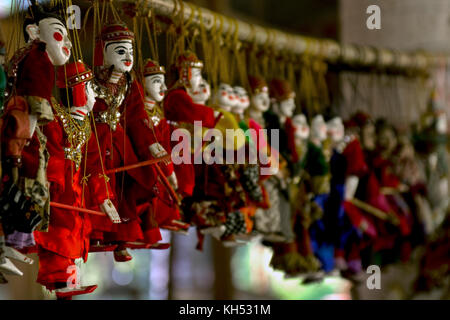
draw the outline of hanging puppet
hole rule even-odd
[[[133,65],[133,43],[134,35],[122,22],[105,26],[97,39],[95,51],[95,71],[94,90],[97,96],[95,105],[93,110],[95,122],[93,133],[96,138],[89,141],[86,163],[87,169],[89,194],[88,198],[91,208],[105,210],[110,218],[92,217],[93,231],[92,240],[96,242],[96,246],[91,246],[91,251],[107,251],[111,249],[110,245],[115,245],[114,255],[115,261],[129,261],[133,257],[127,252],[127,247],[138,248],[149,248],[154,243],[144,243],[144,235],[140,226],[137,207],[138,196],[142,194],[154,196],[157,174],[153,166],[147,166],[116,173],[115,169],[138,163],[138,159],[125,127],[128,123],[122,120],[127,114],[124,109],[127,98],[133,94],[138,96],[140,91],[129,89],[136,85],[131,73]],[[135,103],[142,103],[141,115],[147,117],[143,108],[143,97]],[[121,219],[117,219],[115,207],[118,211]],[[142,152],[149,152],[148,146]],[[137,195],[136,190],[142,192]],[[110,170],[109,175],[105,172]],[[146,198],[150,201],[151,197]]]
[[[6,237],[6,243],[12,247],[19,249],[25,249],[34,247],[35,243],[32,233],[38,226],[40,231],[47,231],[49,218],[49,191],[46,173],[48,158],[48,153],[46,149],[46,138],[40,128],[54,119],[51,100],[54,83],[54,66],[64,65],[70,57],[71,43],[69,39],[64,20],[60,16],[45,11],[33,1],[30,7],[30,17],[25,20],[24,27],[24,34],[27,45],[17,51],[9,62],[7,69],[7,76],[12,86],[1,121],[2,157],[2,175],[1,211],[3,231]]]
[[[83,175],[82,164],[85,147],[91,136],[91,125],[89,117],[95,102],[95,96],[92,86],[93,72],[86,67],[82,62],[77,62],[58,67],[57,78],[57,84],[60,89],[61,105],[53,98],[52,105],[55,116],[54,120],[45,126],[43,132],[47,138],[47,149],[50,155],[47,176],[50,183],[50,194],[52,201],[79,208],[83,207]],[[75,295],[87,294],[93,292],[98,286],[81,286],[79,281],[72,282],[71,279],[79,279],[78,268],[75,263],[76,258],[86,261],[89,250],[89,234],[91,230],[90,218],[88,214],[75,211],[52,208],[48,232],[34,232],[38,248],[39,264],[38,282],[51,291],[55,291],[57,298],[70,298]]]
[[[158,157],[157,149],[164,150],[165,153],[171,154],[171,126],[165,118],[162,103],[166,94],[167,88],[165,82],[165,69],[156,62],[149,59],[144,64],[143,74],[145,86],[145,110],[147,114],[147,126],[153,130],[154,134],[155,140],[150,141],[151,144],[149,148],[153,157]],[[190,226],[180,221],[180,214],[177,205],[163,186],[159,185],[158,195],[154,200],[151,212],[147,212],[147,216],[151,215],[155,215],[156,223],[162,228],[167,228],[174,231],[185,230]],[[178,180],[172,163],[169,162],[165,164],[161,164],[163,171],[174,190],[178,190]]]

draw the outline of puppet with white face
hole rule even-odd
[[[209,83],[204,79],[202,79],[202,80],[197,91],[192,92],[190,95],[195,103],[199,104],[206,105],[211,96],[211,89]]]
[[[306,141],[309,137],[310,133],[310,129],[305,115],[304,114],[300,114],[295,116],[294,116],[292,120],[295,128],[295,136],[297,140],[302,141]]]
[[[281,79],[273,79],[270,83],[270,94],[273,99],[272,109],[277,116],[281,126],[283,126],[288,118],[292,118],[293,115],[296,108],[295,101],[295,97],[296,95],[288,81]]]
[[[266,82],[263,78],[259,77],[249,76],[250,94],[250,99],[249,114],[251,118],[264,128],[265,126],[265,121],[263,115],[263,113],[269,110],[270,104],[269,90],[268,86]]]
[[[190,70],[190,77],[188,80],[189,85],[188,90],[189,95],[192,97],[196,93],[200,91],[200,87],[203,81],[202,73],[202,69],[198,67],[192,67]]]
[[[3,218],[3,228],[7,237],[7,242],[18,249],[34,245],[33,231],[38,229],[44,231],[48,229],[49,223],[49,192],[47,176],[47,161],[45,145],[46,141],[41,129],[55,119],[51,101],[54,87],[54,66],[66,63],[70,56],[71,44],[67,36],[67,32],[62,18],[42,10],[34,1],[29,9],[31,18],[26,19],[24,24],[25,40],[32,40],[27,46],[17,51],[10,62],[14,86],[10,92],[15,96],[8,100],[3,116],[4,125],[2,129],[2,160],[11,164],[4,167],[3,178],[8,175],[9,187],[4,186],[4,190],[11,188],[12,192],[17,192],[17,197],[12,193],[7,196],[5,200],[12,203],[7,207],[12,209],[17,222],[24,216],[23,225],[19,227],[13,222],[9,223]],[[25,202],[14,209],[13,204],[22,199],[27,202],[34,210],[26,209]],[[27,179],[27,185],[32,187],[24,187],[23,179]],[[9,215],[4,206],[3,217]],[[28,119],[28,121],[20,121],[16,119]],[[28,169],[31,175],[22,169]]]
[[[250,104],[250,99],[248,95],[248,92],[242,87],[238,86],[234,87],[234,94],[236,98],[236,103],[232,110],[232,112],[239,116],[241,118],[239,119],[243,119],[245,111],[249,108]]]
[[[54,66],[59,66],[63,65],[70,59],[72,45],[69,39],[67,30],[63,23],[57,18],[50,17],[41,20],[37,23],[29,24],[26,27],[26,31],[30,40],[34,41],[37,40],[46,44],[46,51],[50,60]]]
[[[322,142],[326,140],[327,136],[327,125],[322,115],[318,115],[313,118],[313,119],[311,123],[311,142],[312,142],[318,146],[319,146],[323,143]]]
[[[231,112],[234,107],[236,106],[237,100],[233,89],[230,85],[225,83],[221,83],[216,93],[215,98],[215,104],[219,107],[229,112]]]
[[[344,139],[345,131],[344,125],[342,119],[339,117],[335,117],[333,118],[327,122],[327,126],[328,134],[333,144],[336,144],[340,142]]]
[[[153,74],[155,75],[146,76],[145,79],[145,89],[146,97],[147,97],[152,100],[159,103],[163,101],[164,98],[167,91],[167,87],[165,83],[165,78],[164,74]]]
[[[167,149],[169,145],[170,137],[166,136],[162,136],[164,132],[168,132],[171,130],[165,131],[162,129],[167,124],[160,122],[164,119],[164,115],[160,105],[162,101],[163,101],[167,91],[167,87],[165,83],[165,71],[164,67],[160,66],[159,63],[148,58],[145,63],[143,72],[145,84],[145,108],[155,128],[156,132],[161,133],[159,139],[165,140]],[[159,142],[152,143],[149,148],[153,157],[158,158],[168,155],[165,149]],[[175,191],[178,187],[178,182],[173,168],[169,171],[172,171],[168,179]]]

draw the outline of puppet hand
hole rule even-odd
[[[11,247],[7,246],[4,247],[5,257],[16,260],[20,262],[26,263],[29,264],[33,264],[34,260],[26,256],[15,249]]]
[[[166,150],[158,143],[153,143],[149,148],[150,152],[154,158],[160,158],[166,156],[167,154]]]
[[[345,183],[345,200],[347,200],[348,201],[353,199],[357,190],[357,189],[359,182],[359,178],[356,176],[348,176]]]
[[[214,117],[217,119],[220,115],[221,117],[221,112],[217,111],[214,111]]]
[[[177,177],[174,171],[168,178],[168,180],[174,190],[177,190],[178,188],[178,184]]]
[[[102,212],[106,213],[113,223],[121,223],[121,220],[119,215],[111,200],[107,199],[100,205],[100,208]]]

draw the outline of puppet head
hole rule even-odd
[[[57,15],[48,12],[44,12],[42,8],[34,0],[29,9],[31,17],[25,18],[24,29],[25,41],[39,41],[45,43],[46,51],[49,59],[53,65],[58,66],[64,65],[69,60],[71,53],[72,44],[68,37],[68,32],[63,19]]]
[[[299,115],[295,115],[292,119],[293,124],[295,128],[295,137],[301,140],[307,140],[310,134],[310,129],[307,120],[306,116],[302,114],[297,114]]]
[[[347,123],[346,127],[358,133],[361,143],[364,149],[368,151],[373,151],[376,147],[376,133],[375,126],[371,118],[368,114],[361,112],[356,112]]]
[[[311,123],[311,138],[317,140],[321,142],[327,139],[327,126],[322,115],[319,114],[314,117]]]
[[[237,102],[237,100],[233,89],[230,85],[225,83],[221,83],[215,95],[215,102],[218,106],[230,111],[236,106]]]
[[[202,81],[202,76],[203,62],[199,60],[195,53],[187,51],[179,56],[176,63],[176,67],[178,71],[179,78],[179,82],[186,88],[193,92],[199,91],[199,87]]]
[[[197,91],[191,92],[189,94],[195,103],[205,105],[209,99],[211,95],[211,89],[209,83],[204,79],[202,79],[198,89]]]
[[[270,106],[269,90],[266,82],[263,78],[259,77],[250,76],[249,79],[251,99],[250,98],[251,103],[250,105],[252,109],[260,112],[264,112],[268,110]]]
[[[281,117],[292,117],[296,107],[295,104],[295,93],[292,88],[289,82],[285,80],[279,79],[273,79],[270,84],[270,96],[275,99],[273,105],[274,112],[278,114]]]
[[[397,148],[398,142],[397,137],[397,133],[394,127],[388,123],[385,119],[379,119],[376,123],[376,135],[377,137],[376,142],[376,146],[379,152],[386,154],[384,155],[389,155],[393,153],[393,151]]]
[[[344,138],[345,132],[345,128],[342,120],[340,117],[336,116],[327,122],[327,126],[328,134],[331,139],[332,143],[337,143],[343,140]]]
[[[89,113],[92,110],[95,103],[95,94],[91,82],[93,78],[93,73],[83,62],[80,61],[72,63],[59,67],[57,71],[57,86],[61,89],[61,98],[67,100],[67,93],[65,89],[69,89],[69,101],[67,101],[67,107],[85,107]],[[83,117],[86,116],[84,113]]]
[[[233,109],[233,112],[242,115],[245,111],[250,105],[250,100],[247,91],[242,87],[237,86],[232,90],[234,90],[234,94],[236,98],[236,104]]]
[[[146,94],[153,100],[157,102],[161,102],[164,98],[167,90],[167,87],[165,83],[165,71],[164,67],[160,66],[159,63],[150,59],[146,59],[144,66],[143,75],[145,79],[145,90]]]
[[[123,23],[116,23],[105,26],[102,30],[96,41],[94,64],[97,68],[103,66],[107,68],[113,68],[114,71],[120,73],[130,72],[133,67],[134,58],[133,53],[134,53],[133,48],[134,33],[128,29],[128,27]]]

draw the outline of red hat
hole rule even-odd
[[[57,81],[56,81],[58,88],[65,88],[67,87],[71,88],[79,84],[81,84],[90,80],[93,79],[93,73],[83,62],[79,61],[77,62],[71,63],[58,67],[57,72]]]
[[[57,72],[57,79],[56,83],[59,88],[71,88],[74,90],[72,91],[73,101],[72,102],[74,106],[82,106],[86,105],[87,101],[85,90],[85,83],[93,79],[93,73],[83,62],[79,61],[77,62],[71,63],[58,67]]]
[[[249,82],[251,94],[254,95],[258,94],[262,92],[269,92],[268,86],[266,81],[262,78],[258,76],[249,76],[248,80]]]
[[[179,72],[180,80],[184,86],[188,87],[190,86],[189,81],[191,77],[191,69],[194,68],[203,68],[203,62],[199,60],[195,53],[191,51],[186,51],[178,57],[176,63],[176,68],[177,68]]]
[[[164,67],[159,65],[159,63],[150,59],[146,59],[144,63],[143,74],[144,77],[157,74],[165,74],[165,69]]]
[[[106,42],[125,40],[134,40],[134,33],[128,29],[128,27],[124,23],[121,22],[107,25],[102,29],[100,35],[96,39],[96,43],[94,55],[94,66],[102,66],[104,62],[103,59],[103,55],[104,47]]]
[[[277,79],[273,79],[270,83],[270,96],[274,98],[279,102],[292,98],[295,98],[295,93],[292,89],[291,85],[287,80]]]
[[[345,127],[349,128],[354,127],[356,127],[361,128],[367,124],[372,123],[373,123],[372,119],[371,119],[370,115],[367,114],[363,112],[359,111],[352,116],[350,120],[349,120],[345,123]]]

